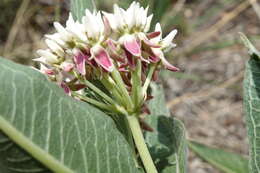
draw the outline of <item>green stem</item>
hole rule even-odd
[[[137,158],[137,154],[136,154],[134,141],[132,135],[132,134],[127,118],[127,116],[123,116],[122,118],[124,119],[125,135],[128,142],[131,147],[133,154],[136,167],[140,167],[139,166]]]
[[[140,106],[140,102],[141,102],[144,95],[143,96],[142,89],[142,83],[141,76],[142,70],[141,59],[140,61],[138,58],[137,63],[135,70],[132,73],[132,87],[133,85],[132,90],[133,90],[132,93],[132,98],[134,105],[134,107],[138,109]]]
[[[144,166],[147,173],[158,173],[152,159],[148,149],[146,145],[142,131],[137,117],[134,115],[128,115],[127,118],[135,143],[136,146],[139,153]]]
[[[110,90],[113,96],[114,94],[114,96],[119,104],[125,106],[126,106],[126,100],[121,95],[117,89],[117,86],[114,81],[109,80],[109,76],[105,76],[105,77],[101,79],[101,82],[109,92]]]
[[[72,96],[75,96],[82,100],[94,105],[102,109],[103,109],[107,110],[112,111],[110,110],[114,108],[110,105],[105,104],[97,101],[94,99],[78,94],[74,92],[73,91]]]
[[[107,95],[102,91],[90,82],[84,79],[83,78],[83,82],[91,89],[102,97],[111,104],[114,104],[114,100]]]
[[[127,101],[127,106],[128,110],[132,111],[132,110],[134,106],[132,102],[131,97],[130,97],[128,92],[122,79],[120,74],[117,70],[116,68],[111,72],[112,76],[120,89],[122,93],[123,97],[125,97],[125,98]]]

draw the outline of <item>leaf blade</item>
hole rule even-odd
[[[79,20],[84,16],[86,8],[87,9],[89,9],[91,11],[96,9],[96,7],[95,0],[71,0],[71,10],[73,17]]]
[[[30,168],[34,170],[47,167],[57,173],[57,165],[60,164],[67,167],[74,172],[138,172],[133,160],[131,151],[127,143],[110,118],[102,112],[85,103],[75,100],[70,97],[65,95],[63,91],[54,84],[47,81],[47,79],[41,74],[32,69],[16,64],[0,58],[0,79],[5,82],[0,83],[1,90],[0,91],[0,134],[4,133],[15,141],[11,146],[12,152],[8,147],[8,151],[4,154],[0,154],[0,160],[8,160],[9,157],[14,157],[20,153],[15,145],[17,142],[21,149],[26,151],[28,157],[32,155],[37,159],[31,159],[39,161],[46,166],[27,163],[29,167],[24,164],[10,164],[13,168],[21,170],[25,172]],[[31,147],[25,147],[20,142],[24,142],[24,140],[29,140],[40,149],[41,153],[35,154]],[[20,135],[12,137],[12,133],[19,133],[23,134],[23,140],[15,138]],[[6,120],[16,131],[14,132],[2,125],[6,124]],[[46,162],[41,158],[45,155],[49,155],[53,158]],[[4,137],[0,135],[0,139],[4,141]],[[52,161],[56,160],[60,163],[54,162]]]
[[[251,57],[251,59],[247,62],[246,67],[245,76],[243,86],[244,84],[244,96],[243,100],[244,104],[244,109],[246,117],[247,132],[249,141],[249,152],[250,158],[249,162],[250,168],[252,173],[256,173],[260,172],[260,137],[259,139],[260,133],[260,113],[259,109],[260,105],[260,87],[259,89],[260,83],[259,77],[260,69],[260,54],[247,38],[243,34],[243,42],[244,40],[246,46],[249,50],[249,53]]]
[[[170,117],[170,113],[166,106],[163,90],[161,86],[157,86],[153,84],[152,87],[152,93],[154,97],[149,103],[149,107],[152,115],[148,115],[146,119],[147,123],[156,130],[153,132],[147,132],[145,135],[146,141],[149,149],[157,167],[160,173],[186,173],[187,148],[186,139],[185,129],[183,123],[175,118]]]
[[[226,173],[245,173],[249,172],[248,165],[248,160],[240,155],[234,153],[228,152],[225,151],[220,149],[209,147],[205,145],[192,141],[189,142],[189,147],[198,155],[203,159],[207,161],[219,169],[225,172]]]

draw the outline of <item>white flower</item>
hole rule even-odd
[[[86,8],[85,15],[82,19],[82,24],[83,22],[85,32],[86,32],[88,37],[94,39],[96,40],[94,41],[103,41],[104,37],[104,33],[105,27],[102,19],[101,14],[100,12],[94,12],[92,13],[87,9]]]
[[[161,46],[161,50],[162,48],[165,52],[169,50],[174,47],[176,47],[176,44],[172,43],[172,41],[175,37],[177,33],[177,30],[175,29],[170,32],[166,37],[162,39],[162,31],[160,23],[157,23],[155,27],[155,32],[160,32],[160,33],[157,37],[153,38],[150,41],[153,43],[162,45]]]
[[[88,42],[88,39],[86,34],[85,31],[84,25],[80,23],[77,21],[75,22],[73,18],[71,13],[70,12],[69,17],[66,23],[66,30],[73,34],[76,38],[84,42]]]
[[[59,61],[57,56],[52,53],[49,49],[45,50],[38,50],[37,52],[41,57],[37,59],[33,59],[36,61],[39,61],[47,64],[51,64],[58,63]]]
[[[163,65],[169,70],[174,71],[178,71],[179,69],[169,63],[166,59],[164,55],[163,51],[167,51],[176,46],[176,45],[172,43],[172,41],[176,35],[177,34],[177,30],[176,29],[172,31],[163,39],[162,38],[162,32],[161,27],[159,23],[157,23],[155,28],[155,32],[160,32],[160,34],[156,37],[151,39],[150,41],[155,44],[161,45],[162,46],[158,48],[152,47],[151,48],[151,49],[154,55],[160,59],[161,59]]]
[[[59,56],[62,57],[64,56],[64,50],[57,44],[58,43],[54,41],[49,39],[46,39],[45,41],[50,50],[51,50]]]
[[[73,40],[73,35],[69,32],[58,22],[54,22],[54,26],[58,33],[61,40],[63,40],[65,42],[69,42]]]
[[[103,12],[103,13],[108,20],[111,27],[114,31],[119,32],[130,32],[128,33],[137,32],[147,32],[149,31],[151,22],[153,15],[151,15],[147,17],[148,7],[145,9],[139,6],[141,5],[137,2],[133,2],[127,10],[125,10],[119,7],[115,3],[114,8],[114,14]]]

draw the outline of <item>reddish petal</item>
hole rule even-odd
[[[50,75],[54,75],[55,74],[54,70],[50,69],[45,69],[43,70],[45,74]]]
[[[113,39],[109,39],[106,41],[109,49],[108,48],[110,55],[110,57],[116,60],[117,61],[124,63],[125,63],[125,59],[120,56],[117,52],[117,49],[115,45],[115,41],[111,40]]]
[[[106,50],[102,47],[98,45],[94,46],[91,50],[93,56],[94,54],[94,59],[98,65],[100,65],[105,70],[109,72],[113,71],[113,66],[114,68],[112,61],[109,56]]]
[[[154,31],[156,32],[152,32],[147,34],[147,38],[151,39],[156,37],[160,35],[162,33],[159,31]]]
[[[159,70],[155,70],[153,74],[152,79],[153,81],[157,81],[159,77]]]
[[[156,56],[151,56],[153,55],[149,56],[149,61],[153,63],[156,63],[160,61],[160,58]]]
[[[152,132],[155,130],[143,120],[139,119],[140,125],[142,129],[147,131]]]
[[[150,47],[156,48],[160,48],[161,46],[157,44],[152,43],[152,42],[147,39],[142,40],[144,41],[144,43]]]
[[[145,104],[144,104],[141,109],[142,113],[145,113],[149,115],[150,113],[151,115],[151,112],[147,105]]]
[[[141,61],[142,61],[149,64],[151,62],[149,60],[144,58],[141,56],[140,57]]]
[[[60,85],[62,89],[63,87],[63,91],[64,90],[66,94],[70,95],[71,93],[70,89],[63,81]]]
[[[124,41],[124,46],[128,52],[130,52],[132,55],[137,56],[141,56],[141,47],[139,42],[138,44],[138,42],[134,36],[129,36],[131,35],[127,36],[126,37]]]
[[[171,71],[175,71],[173,72],[179,71],[179,68],[176,67],[172,65],[163,57],[161,57],[162,62],[163,64],[166,68],[167,69]]]
[[[126,50],[125,51],[126,57],[128,62],[128,66],[129,65],[131,69],[134,69],[136,65],[135,64],[134,58],[133,55]]]
[[[111,39],[109,39],[105,42],[107,42],[107,44],[111,50],[116,51],[116,47],[114,41]]]
[[[69,72],[74,68],[74,64],[70,63],[66,63],[62,65],[62,67],[65,72]]]
[[[88,60],[88,56],[83,54],[83,53],[79,51],[74,57],[74,59],[76,66],[77,69],[80,74],[84,75],[86,74],[85,63],[87,58]]]
[[[71,90],[76,91],[80,90],[86,87],[86,85],[80,84],[75,84],[69,87],[71,87]]]
[[[160,49],[156,48],[152,48],[152,50],[153,54],[161,59],[162,63],[165,67],[167,69],[171,71],[174,71],[175,72],[180,70],[176,67],[170,64],[165,58],[163,53]]]

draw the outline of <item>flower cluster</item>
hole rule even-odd
[[[34,60],[41,62],[40,71],[46,74],[52,80],[58,83],[64,89],[67,94],[95,105],[103,109],[125,113],[139,112],[147,110],[145,107],[145,101],[150,98],[147,94],[147,89],[151,81],[156,79],[158,71],[163,67],[172,71],[178,71],[178,69],[169,63],[164,57],[164,53],[176,46],[172,42],[177,32],[175,29],[162,39],[162,33],[160,23],[156,24],[155,31],[149,32],[153,15],[148,15],[148,8],[140,7],[139,3],[133,2],[126,11],[114,4],[114,13],[95,11],[92,13],[87,9],[84,16],[81,21],[75,21],[70,13],[65,28],[59,22],[54,22],[54,26],[57,32],[51,35],[46,35],[46,43],[49,49],[36,51],[41,57]],[[94,99],[85,95],[83,91],[88,88],[100,96],[103,100]],[[98,86],[92,81],[98,81],[106,91]]]

